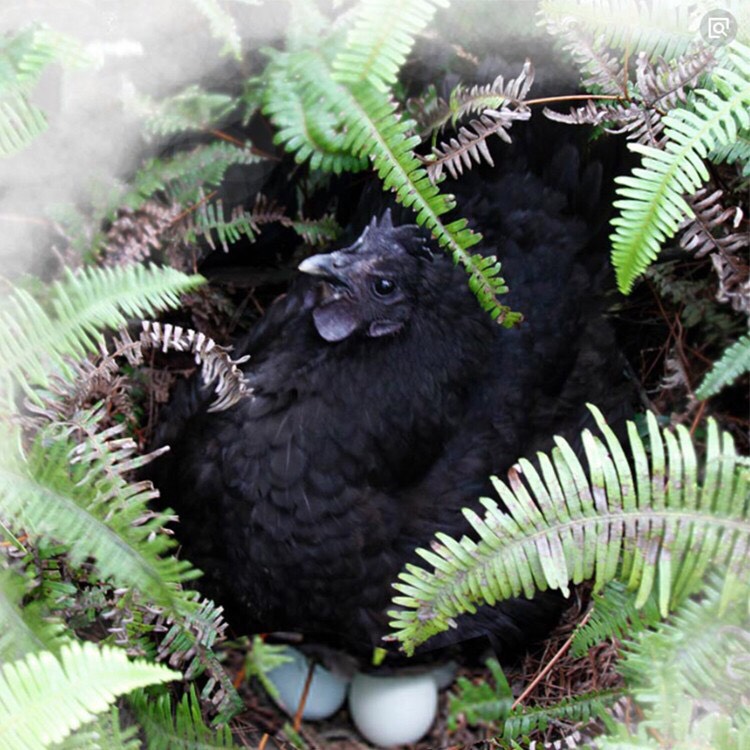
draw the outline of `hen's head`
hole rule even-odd
[[[313,321],[320,336],[328,342],[342,341],[357,332],[369,337],[379,337],[395,334],[402,329],[412,315],[418,300],[420,287],[423,283],[425,261],[431,262],[432,256],[423,236],[415,225],[394,227],[388,210],[379,222],[374,219],[355,243],[344,249],[307,258],[298,266],[301,272],[317,277],[319,287],[319,299],[313,310]]]

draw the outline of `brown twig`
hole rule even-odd
[[[313,676],[315,666],[315,662],[311,660],[309,666],[303,690],[293,721],[293,727],[295,732],[299,732],[301,726],[304,709],[308,696]]]
[[[694,418],[689,431],[691,436],[693,437],[698,425],[701,420],[706,407],[707,402],[705,400],[700,403],[700,405]]]
[[[587,623],[593,613],[591,609],[581,621],[578,627],[573,632],[552,658],[546,665],[537,675],[522,693],[514,702],[511,707],[511,711],[518,707],[533,691],[540,682],[550,671],[557,661],[565,654],[572,644],[576,631]]]
[[[235,689],[239,689],[239,688],[245,680],[246,676],[246,669],[244,664],[243,664],[237,674],[233,681],[233,685]]]
[[[216,137],[248,150],[254,154],[270,160],[281,161],[280,157],[277,156],[264,151],[252,145],[250,145],[229,134],[217,129],[211,129],[207,131]]]
[[[587,100],[613,100],[620,101],[624,98],[619,95],[599,95],[578,94],[574,95],[554,96],[527,100],[521,102],[524,106],[572,101]]]
[[[191,213],[195,211],[198,207],[208,201],[218,193],[217,189],[207,194],[194,204],[186,208],[171,221],[170,225],[175,225]]]

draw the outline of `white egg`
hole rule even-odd
[[[316,664],[302,715],[305,720],[319,720],[327,718],[336,712],[342,705],[345,699],[349,681],[334,674],[320,665]],[[309,668],[309,661],[302,653],[288,646],[287,653],[293,659],[268,672],[267,677],[277,688],[280,699],[279,704],[291,717],[295,714],[302,695]]]
[[[414,676],[398,676],[378,677],[360,673],[355,676],[350,687],[349,704],[351,716],[360,733],[368,740],[376,745],[385,746],[416,742],[429,730],[437,714],[438,692],[435,678],[430,673]]]

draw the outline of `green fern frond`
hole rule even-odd
[[[415,38],[432,20],[437,7],[448,7],[448,0],[369,0],[360,4],[354,26],[348,33],[345,46],[338,54],[333,62],[333,79],[353,87],[366,81],[382,92],[387,92],[396,81],[398,73],[412,48]]]
[[[0,37],[0,157],[5,157],[24,149],[48,128],[46,118],[41,110],[30,102],[28,96],[46,67],[53,62],[59,62],[71,66],[81,66],[89,62],[75,41],[43,25],[33,25],[12,36]]]
[[[99,713],[94,721],[84,725],[67,737],[61,742],[54,745],[53,750],[138,750],[142,747],[138,736],[138,727],[134,725],[125,727],[121,726],[120,713],[117,705],[112,705],[108,713]]]
[[[324,57],[325,53],[330,56],[330,51],[317,53],[307,50],[284,54],[275,53],[266,73],[268,82],[264,95],[263,112],[271,117],[277,130],[273,143],[281,144],[294,155],[297,162],[302,163],[309,159],[311,169],[339,173],[360,171],[368,166],[366,158],[355,155],[344,149],[343,125],[341,121],[341,113],[336,110],[339,86],[330,80],[330,63]]]
[[[501,725],[499,736],[506,742],[524,737],[535,731],[545,731],[551,722],[586,723],[603,715],[607,707],[622,695],[620,691],[593,692],[562,700],[549,706],[519,706],[513,709],[514,696],[503,670],[495,659],[488,659],[487,666],[493,681],[482,681],[476,684],[462,676],[457,677],[457,691],[449,695],[448,728],[456,729],[460,716],[470,725],[480,725],[488,728],[493,734],[498,731],[493,726]]]
[[[476,684],[464,676],[458,676],[456,682],[456,691],[449,694],[447,725],[449,729],[456,730],[460,716],[470,725],[485,725],[504,720],[509,715],[514,698],[512,690],[500,665],[496,659],[491,658],[485,663],[493,681],[483,680]]]
[[[34,750],[58,742],[111,704],[117,696],[143,686],[179,679],[182,675],[161,665],[129,660],[125,651],[108,647],[99,648],[91,643],[78,644],[74,642],[61,648],[59,658],[49,652],[44,651],[4,665],[0,674],[0,745],[7,750]]]
[[[158,157],[147,161],[134,176],[127,192],[122,196],[118,196],[115,207],[123,205],[136,210],[147,200],[159,192],[164,191],[172,202],[186,206],[199,200],[204,189],[214,187],[220,184],[228,168],[235,165],[250,165],[262,162],[263,158],[253,153],[249,142],[244,149],[221,140],[210,144],[198,146],[190,151],[180,152],[169,158]]]
[[[217,723],[226,723],[243,710],[244,705],[218,655],[214,649],[223,638],[227,625],[223,617],[223,609],[210,600],[201,598],[196,592],[190,591],[183,595],[180,609],[171,613],[166,619],[167,631],[159,645],[157,658],[183,670],[186,680],[193,680],[202,675],[206,676],[207,680],[201,694],[202,700],[210,701],[216,714],[213,720]]]
[[[503,719],[502,737],[506,741],[522,738],[535,731],[544,731],[552,724],[559,722],[582,725],[605,716],[609,706],[622,696],[622,691],[612,691],[589,692],[569,698],[564,698],[558,702],[548,706],[519,707]]]
[[[730,736],[738,733],[750,739],[746,702],[748,682],[750,678],[750,644],[747,638],[749,622],[746,602],[736,600],[728,608],[722,605],[724,585],[719,576],[714,576],[704,589],[701,599],[687,600],[673,616],[657,630],[642,632],[625,644],[620,668],[644,714],[641,727],[663,738],[664,746],[677,747],[689,741],[692,746],[719,748],[741,747],[726,741]],[[704,724],[706,697],[710,697],[711,713],[714,719],[721,719],[725,729],[717,734],[717,724]]]
[[[62,543],[74,566],[91,557],[100,576],[126,588],[136,588],[161,606],[178,607],[177,584],[195,577],[198,573],[189,563],[167,555],[176,543],[163,529],[172,516],[150,510],[147,504],[156,495],[149,482],[129,484],[121,475],[120,461],[126,471],[135,445],[116,456],[113,451],[97,458],[98,451],[88,455],[51,430],[43,430],[31,446],[25,462],[16,458],[16,452],[6,436],[0,458],[0,515],[26,531],[31,539],[52,539]]]
[[[149,750],[210,750],[216,748],[237,748],[233,741],[231,731],[227,725],[219,728],[209,727],[204,720],[194,685],[188,690],[176,704],[168,693],[163,693],[152,700],[144,690],[135,691],[128,699],[145,734]]]
[[[230,55],[239,62],[242,58],[242,47],[241,40],[235,19],[217,0],[190,0],[196,8],[208,22],[212,37],[224,43],[219,54],[224,55]],[[238,0],[245,3],[258,4],[253,0]]]
[[[722,607],[723,582],[719,576],[713,576],[704,587],[700,599],[687,599],[659,629],[642,631],[629,639],[624,645],[624,657],[620,663],[619,668],[639,702],[652,704],[661,690],[654,690],[657,683],[662,682],[670,693],[677,696],[701,696],[710,692],[715,703],[731,713],[741,708],[750,676],[750,646],[745,629],[749,624],[746,602],[736,601],[728,607]],[[722,685],[720,693],[715,692],[715,685]],[[717,643],[721,643],[721,649],[716,648]]]
[[[63,281],[55,282],[51,288],[51,301],[45,309],[29,292],[15,288],[0,309],[0,360],[2,364],[0,374],[12,394],[14,381],[33,400],[38,401],[34,388],[46,386],[54,372],[70,375],[65,358],[80,358],[98,349],[104,341],[102,329],[123,327],[129,317],[139,318],[151,316],[158,311],[179,304],[179,294],[195,288],[204,280],[199,276],[188,276],[173,269],[135,264],[127,266],[104,268],[85,268],[76,273],[67,270]]]
[[[295,231],[304,241],[308,245],[314,246],[319,245],[323,245],[337,240],[341,233],[341,227],[338,223],[333,215],[323,215],[320,219],[307,219],[301,218],[297,220],[293,220],[291,225]]]
[[[24,149],[47,129],[47,119],[41,110],[29,102],[26,96],[20,93],[11,93],[0,97],[0,157],[7,157]]]
[[[634,169],[632,175],[617,178],[619,199],[613,203],[621,213],[610,222],[615,229],[611,236],[613,261],[621,291],[628,293],[636,279],[656,257],[664,241],[674,235],[685,216],[693,217],[693,212],[682,196],[696,191],[709,176],[703,160],[715,146],[734,142],[739,128],[750,129],[750,48],[734,43],[726,57],[731,67],[721,67],[711,75],[716,90],[699,89],[691,99],[692,109],[674,109],[664,118],[666,141],[664,150],[632,142],[628,148],[642,156],[641,166]]]
[[[91,62],[82,50],[80,44],[72,38],[58,32],[43,24],[33,24],[13,35],[0,38],[0,95],[12,90],[29,92],[38,81],[46,67],[51,63],[59,62],[68,67],[83,67]]]
[[[635,592],[629,591],[620,581],[612,581],[605,586],[603,591],[593,596],[591,614],[586,624],[576,629],[571,647],[571,655],[576,658],[584,657],[591,647],[612,638],[621,639],[653,626],[660,622],[662,617],[654,591],[641,608],[635,607]]]
[[[144,128],[149,134],[163,137],[184,132],[205,130],[216,125],[234,111],[237,105],[236,99],[230,95],[217,92],[206,91],[198,85],[192,85],[175,95],[156,101],[131,89],[127,98],[129,108],[144,119]]]
[[[42,607],[36,602],[25,603],[23,607],[19,606],[27,588],[24,578],[19,574],[7,568],[0,570],[0,663],[6,663],[21,658],[30,652],[44,650],[57,651],[62,644],[65,636],[70,634],[63,623],[55,618],[45,616]]]
[[[599,0],[542,0],[539,10],[545,23],[573,23],[589,30],[600,38],[606,46],[627,50],[643,50],[653,58],[660,57],[669,59],[684,54],[697,35],[691,26],[690,8],[688,3],[677,3],[656,2],[647,5],[633,0],[616,0],[612,3]]]
[[[704,400],[716,394],[725,387],[731,384],[744,374],[750,372],[750,335],[744,335],[724,352],[719,360],[715,362],[711,370],[705,377],[695,394],[698,399]]]
[[[229,245],[239,241],[244,236],[250,243],[256,240],[256,227],[254,226],[252,213],[239,206],[232,210],[228,218],[224,217],[223,201],[219,201],[209,203],[202,203],[194,215],[193,222],[185,234],[186,241],[190,243],[196,242],[199,235],[204,237],[210,247],[216,250],[216,241],[225,252],[229,252]]]
[[[459,542],[440,532],[430,550],[416,550],[435,570],[431,572],[409,564],[394,586],[400,593],[392,602],[402,609],[391,612],[394,635],[407,653],[428,638],[449,628],[456,615],[475,611],[477,605],[535,593],[551,586],[568,595],[570,583],[593,579],[596,591],[617,577],[637,592],[636,607],[641,607],[655,590],[662,615],[699,586],[709,565],[726,566],[724,600],[749,596],[744,582],[750,562],[750,508],[746,504],[748,477],[739,467],[732,439],[710,420],[702,485],[698,485],[699,467],[687,429],[678,425],[676,433],[659,430],[655,416],[647,414],[650,459],[634,423],[628,423],[629,447],[633,460],[632,469],[619,442],[596,409],[591,407],[604,442],[587,430],[581,434],[589,469],[588,475],[568,443],[558,437],[551,455],[537,454],[539,470],[525,458],[509,473],[508,483],[492,478],[506,513],[491,499],[483,498],[484,519],[472,510],[463,510],[480,540],[462,538]]]
[[[743,176],[750,176],[750,131],[740,131],[737,135],[734,141],[729,143],[716,145],[710,154],[710,159],[716,163],[727,163],[731,164],[738,163],[741,167]]]
[[[257,635],[253,637],[252,647],[248,650],[245,662],[245,670],[248,680],[254,676],[258,679],[267,693],[278,702],[280,698],[278,688],[267,676],[269,672],[278,667],[293,660],[288,648],[284,645],[267,644],[261,637]]]

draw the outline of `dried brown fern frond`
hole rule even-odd
[[[654,108],[644,107],[638,101],[633,101],[629,105],[612,108],[615,113],[612,125],[607,128],[608,132],[615,134],[625,134],[627,139],[656,147],[663,146],[663,136],[664,126],[661,112]]]
[[[555,121],[576,125],[592,125],[597,126],[607,122],[619,122],[622,115],[622,105],[612,105],[608,103],[602,103],[589,99],[584,105],[573,107],[566,113],[561,112],[545,107],[543,112],[546,117]]]
[[[492,83],[469,86],[459,84],[451,92],[448,101],[438,96],[434,85],[430,86],[423,97],[409,99],[407,107],[412,117],[416,120],[418,132],[424,137],[442,130],[450,123],[454,127],[464,118],[476,114],[494,116],[507,122],[511,119],[527,119],[525,118],[509,118],[507,113],[524,109],[526,98],[534,80],[534,69],[531,61],[527,59],[519,75],[506,81],[503,75],[499,75]],[[469,124],[474,125],[476,119]],[[446,148],[444,142],[441,147]]]
[[[437,94],[437,90],[434,84],[430,84],[422,96],[409,98],[406,103],[406,107],[409,114],[417,123],[417,132],[424,137],[440,129],[450,120],[451,114],[448,102]]]
[[[260,231],[260,226],[266,224],[278,222],[285,226],[289,226],[292,220],[287,214],[285,207],[280,205],[274,200],[269,198],[262,193],[257,193],[253,207],[250,213],[251,224],[256,231]]]
[[[24,426],[34,433],[45,425],[58,422],[76,424],[79,417],[93,404],[100,404],[102,412],[135,423],[136,419],[131,394],[131,384],[128,378],[122,374],[117,351],[109,353],[103,346],[98,357],[67,363],[71,373],[71,377],[51,376],[46,393],[40,394],[40,402],[36,403],[29,400],[25,402],[26,412],[22,419]],[[86,431],[82,422],[79,429]]]
[[[157,659],[183,671],[186,680],[190,680],[205,673],[208,679],[201,693],[201,698],[211,703],[214,710],[219,714],[237,714],[243,707],[230,678],[215,651],[216,645],[225,639],[227,626],[221,606],[196,594],[194,608],[189,613],[169,618],[159,617],[157,623],[167,628],[166,632],[158,647]]]
[[[103,246],[102,265],[111,266],[144,261],[150,259],[153,253],[162,249],[181,211],[180,207],[174,204],[166,205],[154,200],[148,200],[138,209],[123,208],[119,209],[117,217],[107,232]]]
[[[463,118],[475,114],[505,113],[510,107],[517,109],[524,107],[526,99],[534,80],[534,69],[531,61],[527,59],[524,64],[520,74],[515,78],[510,79],[506,82],[504,77],[500,75],[490,84],[467,87],[460,85],[453,89],[450,96],[449,104],[450,118],[453,125]]]
[[[731,259],[719,253],[710,256],[718,277],[719,287],[716,297],[719,302],[727,303],[735,310],[746,315],[750,315],[750,269],[748,265],[746,255],[742,259],[739,255]]]
[[[454,179],[463,174],[464,170],[472,169],[473,163],[480,164],[484,159],[490,166],[494,165],[486,140],[494,133],[509,143],[511,139],[507,132],[513,121],[529,119],[531,112],[527,110],[504,110],[483,115],[479,119],[472,120],[468,126],[461,127],[456,137],[433,148],[432,155],[425,160],[428,175],[433,182],[437,182],[446,169]]]
[[[152,350],[190,352],[200,366],[203,382],[215,390],[216,396],[208,411],[218,411],[228,408],[250,393],[243,375],[238,366],[248,358],[232,359],[226,349],[204,334],[197,331],[144,320],[140,337],[134,340],[126,330],[114,339],[114,347],[111,352],[103,348],[97,358],[68,363],[74,376],[51,378],[49,389],[40,396],[40,403],[26,402],[27,415],[21,420],[28,429],[37,430],[46,423],[64,422],[86,431],[81,419],[91,405],[99,403],[102,414],[123,416],[127,419],[135,421],[134,408],[129,396],[133,383],[122,373],[121,360],[134,368],[144,365],[146,353]],[[97,423],[100,429],[104,423]]]
[[[582,84],[589,90],[608,95],[619,95],[626,99],[628,92],[628,77],[621,63],[610,53],[602,39],[595,39],[594,34],[580,25],[576,19],[568,17],[560,20],[548,19],[546,29],[553,38],[562,40],[564,49],[570,54],[576,64],[586,74]]]
[[[428,174],[433,182],[439,180],[445,169],[452,177],[456,178],[483,160],[490,165],[495,166],[486,141],[493,133],[509,143],[511,139],[507,131],[515,121],[529,119],[531,114],[524,101],[534,81],[534,67],[527,59],[520,74],[507,82],[500,75],[492,84],[468,89],[456,88],[451,97],[451,110],[455,113],[454,122],[468,113],[482,110],[480,117],[461,127],[456,136],[433,147],[432,154],[424,160]]]
[[[645,52],[640,52],[636,60],[635,68],[636,84],[640,98],[645,106],[659,108],[663,113],[687,101],[686,88],[694,87],[702,76],[711,70],[716,61],[714,47],[699,46],[668,63],[661,57],[653,64]]]
[[[737,231],[746,220],[740,206],[726,207],[722,204],[723,191],[718,189],[711,191],[703,187],[695,195],[685,197],[695,216],[685,221],[680,239],[680,246],[697,257],[710,256],[718,278],[717,301],[729,304],[736,311],[750,315],[750,268],[747,257],[747,251],[750,246],[750,238],[747,230]]]
[[[216,396],[207,411],[219,411],[227,409],[251,393],[243,374],[238,366],[249,359],[248,355],[235,360],[231,358],[227,349],[218,345],[214,340],[202,333],[194,330],[152,321],[143,321],[140,339],[134,342],[127,332],[123,333],[120,340],[124,351],[129,351],[128,358],[131,364],[141,364],[143,360],[144,350],[151,348],[165,352],[170,351],[188,352],[193,354],[196,364],[200,365],[203,382],[214,389]]]
[[[572,18],[550,24],[566,39],[566,48],[587,75],[582,84],[596,94],[600,93],[609,98],[600,100],[593,98],[584,105],[572,108],[568,113],[560,113],[545,107],[544,114],[550,119],[571,124],[605,125],[608,131],[615,134],[625,134],[628,139],[656,147],[662,146],[664,128],[662,117],[669,110],[686,101],[686,90],[697,85],[700,79],[715,63],[714,49],[700,45],[669,62],[659,58],[654,64],[645,52],[639,52],[635,64],[635,80],[630,82],[627,70],[605,48],[602,41],[593,38],[590,32],[580,28]]]
[[[726,256],[732,255],[748,247],[748,234],[735,231],[743,217],[740,207],[725,207],[722,203],[723,191],[718,189],[711,192],[706,188],[702,188],[693,195],[685,197],[694,212],[694,217],[683,222],[683,232],[680,238],[680,246],[697,257],[702,257],[710,253],[718,252]]]

